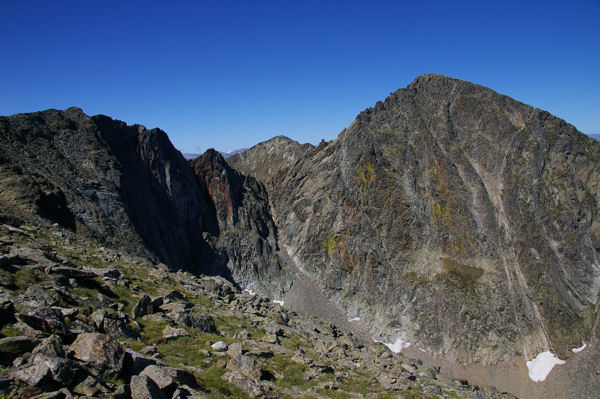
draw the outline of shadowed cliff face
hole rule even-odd
[[[170,268],[231,277],[232,272],[243,279],[236,281],[246,285],[251,275],[253,286],[268,294],[274,285],[262,282],[261,278],[278,282],[281,272],[278,262],[271,259],[273,250],[277,248],[276,231],[268,210],[265,188],[254,180],[243,176],[228,167],[220,156],[216,157],[211,153],[196,160],[196,173],[172,145],[164,132],[158,129],[149,130],[139,125],[130,126],[105,116],[88,117],[80,109],[73,108],[63,111],[52,110],[0,118],[0,198],[2,218],[44,218],[133,254],[141,255],[164,263]],[[236,247],[222,244],[235,238],[242,242],[250,242],[254,252]],[[220,171],[227,171],[227,178],[219,179]],[[273,273],[261,268],[275,266]],[[219,197],[219,193],[226,193],[226,198]],[[221,200],[229,200],[227,207]]]
[[[205,242],[201,232],[207,231],[216,232],[216,218],[210,209],[208,198],[195,182],[195,176],[186,161],[172,145],[164,132],[158,129],[148,130],[138,125],[130,126],[103,116],[91,117],[99,129],[101,138],[117,161],[120,175],[119,197],[123,199],[128,218],[136,231],[144,241],[145,247],[157,255],[161,261],[171,267],[210,273],[218,273],[219,266],[214,264],[214,251]]]
[[[283,269],[282,263],[277,254],[278,249],[277,229],[270,213],[266,188],[254,178],[243,175],[229,166],[220,153],[212,149],[190,162],[201,189],[208,194],[210,203],[218,222],[219,235],[212,240],[212,246],[225,255],[224,259],[236,282],[255,291],[262,292],[270,296],[279,298],[283,289],[289,285],[289,277]]]
[[[600,145],[562,120],[477,85],[437,75],[424,75],[370,109],[365,110],[335,141],[297,154],[292,161],[281,154],[301,145],[269,141],[227,160],[236,168],[266,183],[281,237],[301,263],[329,295],[391,342],[399,337],[429,351],[460,361],[495,361],[518,353],[530,358],[552,346],[561,356],[568,356],[568,349],[595,333],[600,275],[600,221],[598,216],[600,195]],[[271,162],[268,169],[258,167],[265,154],[282,162]]]

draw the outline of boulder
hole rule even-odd
[[[224,351],[228,349],[228,348],[227,344],[223,341],[218,341],[211,345],[211,348],[217,351]]]
[[[262,363],[259,361],[249,356],[243,355],[242,343],[234,343],[229,347],[228,352],[230,358],[226,365],[226,369],[231,372],[239,372],[245,376],[252,379],[257,380],[261,379],[262,375]]]
[[[15,289],[14,280],[11,276],[0,275],[0,286],[10,289]]]
[[[130,385],[131,399],[168,399],[168,397],[162,392],[154,381],[147,376],[143,375],[135,376],[131,377]]]
[[[230,356],[232,358],[236,358],[242,355],[243,353],[243,347],[242,343],[238,342],[235,342],[228,346],[227,352]]]
[[[112,337],[122,337],[133,338],[135,339],[140,337],[140,333],[139,330],[130,325],[127,321],[127,319],[119,318],[118,319],[106,318],[103,325],[105,333]]]
[[[32,356],[36,355],[41,354],[52,357],[65,357],[65,352],[62,347],[62,339],[57,335],[52,335],[46,338],[45,338],[34,348],[32,352]]]
[[[58,304],[60,299],[59,295],[55,292],[50,290],[46,287],[41,286],[40,284],[30,284],[27,288],[22,298],[19,302],[27,307],[31,308],[35,308],[49,306],[54,306]]]
[[[112,338],[104,334],[98,333],[83,333],[78,335],[76,339],[70,347],[72,353],[74,358],[94,366],[102,370],[109,369],[119,372],[123,369],[123,365],[125,356],[125,352],[121,344]]]
[[[59,310],[48,307],[39,307],[41,308],[29,309],[17,314],[18,319],[32,328],[49,334],[57,334],[63,336],[69,335],[69,331],[65,323],[64,316]]]
[[[99,331],[104,332],[104,321],[108,316],[108,312],[104,309],[99,309],[95,311],[94,311],[91,316],[90,316],[96,327]]]
[[[176,339],[180,337],[190,336],[189,332],[186,330],[182,328],[175,328],[167,325],[163,331],[163,337],[167,340]]]
[[[160,310],[159,307],[163,304],[164,300],[163,297],[158,297],[152,300],[148,295],[144,294],[139,300],[137,304],[133,307],[132,315],[134,319],[142,316],[151,314],[156,312]]]
[[[135,351],[129,348],[125,348],[126,354],[124,365],[124,370],[130,375],[137,375],[149,366],[155,365],[159,365],[163,366],[164,364],[156,358],[150,357]]]
[[[140,374],[140,376],[146,376],[153,380],[161,390],[169,396],[173,394],[179,385],[197,386],[198,385],[195,377],[190,373],[184,370],[164,366],[150,365],[143,370]]]
[[[73,360],[39,354],[32,359],[31,363],[35,365],[40,364],[44,364],[49,369],[51,378],[58,386],[73,386],[82,380],[86,374],[79,364]]]
[[[179,300],[183,301],[186,299],[184,295],[180,292],[176,290],[174,290],[170,292],[165,296],[165,300],[171,301],[175,300]]]
[[[21,382],[32,387],[39,387],[43,389],[53,389],[54,387],[52,376],[49,368],[44,362],[40,362],[32,364],[23,367],[13,368],[8,372],[7,377],[12,380]]]
[[[322,364],[318,363],[311,363],[305,372],[305,378],[308,380],[312,380],[316,379],[322,375],[327,374],[333,374],[334,372],[333,368],[327,365]]]
[[[248,377],[243,374],[238,370],[233,370],[224,374],[223,377],[225,380],[235,385],[244,391],[250,396],[254,398],[264,394],[265,390],[264,386],[258,381],[254,379]]]
[[[105,382],[101,379],[93,376],[89,375],[73,388],[73,392],[74,392],[85,397],[103,398],[107,397],[108,393],[110,392],[107,387]]]
[[[150,314],[150,305],[152,301],[150,297],[147,295],[143,295],[139,300],[135,306],[133,308],[132,313],[132,317],[135,319],[142,316]]]
[[[216,326],[214,320],[211,316],[207,315],[194,314],[187,312],[178,312],[172,315],[174,321],[185,326],[189,328],[196,328],[203,332],[216,334],[217,332]]]
[[[56,391],[43,393],[35,396],[31,397],[31,399],[73,399],[74,397],[68,389],[64,388],[61,389]]]

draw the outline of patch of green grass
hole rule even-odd
[[[99,292],[98,290],[93,288],[80,286],[79,287],[73,288],[71,292],[75,296],[79,298],[87,297],[90,298],[94,298]]]
[[[404,390],[400,392],[400,393],[404,399],[421,399],[426,397],[421,393],[416,391],[410,390]]]
[[[249,399],[250,397],[243,391],[234,385],[224,380],[222,377],[225,373],[224,369],[217,367],[211,367],[199,375],[198,378],[210,391],[209,397],[218,399],[225,398],[230,398]]]
[[[125,381],[119,377],[107,375],[104,378],[106,382],[113,384],[116,386],[120,386],[125,384]]]
[[[3,335],[7,337],[18,336],[22,335],[18,329],[13,325],[15,324],[5,324],[0,331]]]
[[[124,345],[137,352],[142,351],[140,350],[146,346],[146,345],[143,341],[139,340],[129,339],[123,339],[125,340],[120,340]]]
[[[117,286],[111,291],[118,299],[121,302],[125,305],[124,310],[126,313],[131,314],[134,306],[137,302],[137,300],[133,295],[130,289],[126,287],[122,286]]]
[[[291,350],[296,350],[301,346],[306,346],[307,344],[305,340],[303,340],[301,336],[297,334],[294,334],[290,336],[283,340],[282,345],[284,347]]]
[[[452,259],[448,258],[442,258],[442,265],[444,270],[448,275],[456,278],[459,282],[463,288],[474,288],[477,281],[483,274],[483,270],[479,268],[466,265],[459,263]]]
[[[13,274],[14,278],[14,283],[18,290],[23,291],[27,289],[31,284],[38,283],[40,280],[34,273],[31,269],[20,269]]]
[[[301,390],[306,390],[311,386],[315,385],[315,381],[307,381],[304,377],[304,373],[306,369],[306,366],[297,363],[290,360],[290,357],[277,354],[271,358],[266,360],[265,359],[263,368],[269,371],[274,371],[284,376],[282,379],[278,380],[277,384],[282,387],[289,388],[295,387]]]
[[[149,344],[157,343],[161,341],[163,337],[162,332],[167,325],[166,322],[157,321],[149,319],[145,319],[143,320],[139,320],[138,322],[141,328],[141,336],[144,341]]]
[[[202,367],[206,366],[206,360],[211,358],[202,353],[200,349],[208,349],[206,342],[210,340],[212,342],[221,338],[215,335],[202,333],[200,335],[191,337],[182,337],[162,343],[158,345],[158,350],[163,356],[163,360],[168,364],[174,367],[181,367],[185,365],[197,367]]]
[[[184,293],[187,294],[186,297],[190,302],[199,307],[205,309],[212,309],[214,306],[212,301],[209,297],[196,296],[185,290],[180,290]]]
[[[444,395],[450,398],[453,398],[458,399],[462,397],[457,393],[457,392],[444,389],[443,392]]]
[[[214,318],[217,329],[221,334],[228,336],[232,336],[241,331],[244,330],[248,331],[250,339],[260,340],[265,334],[264,330],[253,327],[245,320],[234,316],[224,315],[219,315],[213,314],[213,318]],[[227,342],[229,344],[226,339],[220,338]]]

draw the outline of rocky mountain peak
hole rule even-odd
[[[399,338],[445,358],[461,362],[496,362],[508,353],[518,353],[528,358],[551,347],[566,357],[570,348],[583,338],[594,335],[600,273],[598,224],[600,185],[598,145],[564,121],[479,85],[439,75],[424,75],[362,113],[337,139],[316,151],[301,152],[292,162],[284,160],[288,147],[270,149],[268,169],[261,164],[265,157],[264,145],[259,145],[231,160],[232,165],[266,183],[282,237],[307,272],[319,283],[323,290],[346,307],[360,313],[361,319],[392,342]]]

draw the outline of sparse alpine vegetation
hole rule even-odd
[[[56,226],[12,225],[0,225],[0,343],[1,367],[0,388],[5,396],[19,398],[246,398],[253,397],[276,398],[432,398],[436,397],[471,398],[481,394],[488,398],[507,398],[511,396],[450,379],[388,350],[382,345],[369,345],[327,323],[304,317],[289,311],[263,297],[239,291],[229,282],[219,277],[197,277],[186,272],[170,271],[116,250],[103,247]]]

